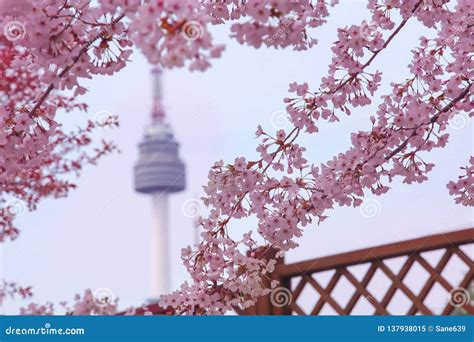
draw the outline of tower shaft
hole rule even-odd
[[[157,300],[160,295],[168,293],[170,289],[169,268],[168,218],[168,194],[163,192],[164,193],[157,193],[152,195],[152,200],[154,219],[154,226],[152,227],[151,238],[151,300]]]

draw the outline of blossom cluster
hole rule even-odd
[[[77,96],[84,93],[86,89],[77,83],[79,78],[90,78],[92,74],[112,73],[120,69],[131,50],[120,47],[128,44],[120,38],[122,29],[111,13],[111,20],[104,23],[99,20],[107,16],[107,12],[89,9],[88,2],[71,2],[70,6],[61,1],[14,1],[9,8],[3,8],[0,24],[4,32],[0,41],[0,96],[2,100],[0,111],[0,242],[7,237],[15,239],[19,231],[12,222],[19,210],[35,209],[38,202],[45,197],[64,197],[75,185],[61,176],[67,173],[80,171],[85,164],[95,164],[98,158],[115,150],[115,145],[104,141],[92,151],[85,150],[92,142],[91,136],[96,124],[90,122],[88,126],[75,132],[63,132],[57,118],[57,113],[88,109],[86,105],[76,101]],[[114,53],[110,45],[115,42],[119,46]],[[113,33],[118,36],[114,42]],[[65,90],[72,95],[66,95]]]
[[[244,248],[254,251],[257,244],[250,236],[250,232],[240,241],[231,240],[231,220],[255,216],[258,221],[258,231],[266,249],[277,249],[281,253],[297,246],[295,239],[301,236],[304,228],[316,218],[319,223],[326,218],[326,212],[337,205],[359,206],[367,190],[378,196],[390,190],[389,184],[398,176],[407,184],[426,181],[435,164],[425,161],[425,154],[435,148],[442,148],[447,144],[449,134],[445,132],[454,111],[471,112],[474,104],[469,100],[473,64],[470,49],[472,7],[467,1],[460,1],[453,11],[440,4],[421,1],[392,2],[383,6],[373,1],[368,6],[373,12],[373,20],[368,30],[366,22],[339,30],[333,49],[334,56],[327,76],[323,78],[319,92],[310,92],[308,84],[290,84],[290,91],[298,97],[286,99],[288,114],[294,126],[289,131],[279,130],[274,136],[259,127],[256,133],[262,143],[257,147],[261,160],[249,161],[242,157],[235,160],[233,164],[216,163],[210,171],[203,201],[209,209],[209,215],[199,221],[204,241],[194,249],[188,248],[183,251],[183,260],[194,281],[193,285],[185,285],[173,294],[163,297],[159,304],[165,307],[172,307],[176,313],[199,314],[213,314],[216,310],[222,313],[237,305],[246,307],[268,291],[262,284],[268,264],[275,260],[261,255],[257,257],[245,257],[235,251]],[[408,67],[413,78],[392,85],[392,92],[383,96],[377,111],[370,118],[372,130],[352,133],[352,148],[319,165],[309,164],[304,157],[305,148],[296,143],[297,137],[304,132],[316,134],[318,120],[339,121],[340,114],[351,114],[351,108],[369,104],[382,79],[381,71],[371,72],[367,70],[375,58],[386,48],[408,21],[414,17],[427,27],[437,27],[435,38],[420,37],[420,46],[414,49],[412,61]],[[450,184],[450,192],[458,194],[457,201],[467,205],[473,205],[469,199],[472,182],[471,169],[466,169],[467,174],[456,185]],[[247,277],[259,269],[260,281],[254,282],[252,277],[253,293],[246,289]],[[392,11],[398,11],[402,19],[398,26],[389,19]],[[457,30],[455,38],[449,28],[454,20],[467,30]],[[242,259],[250,268],[242,267]],[[213,298],[220,299],[219,303],[212,303]],[[388,30],[386,38],[381,33]]]
[[[129,29],[131,33],[130,35],[134,42],[148,58],[151,63],[160,64],[165,68],[183,67],[187,61],[191,61],[189,66],[190,70],[199,70],[203,71],[210,67],[209,59],[219,58],[224,48],[223,44],[213,45],[212,37],[207,28],[208,16],[203,13],[201,3],[193,0],[182,0],[180,1],[149,1],[140,6],[135,15],[130,15],[131,23]]]
[[[14,299],[15,297],[19,297],[22,299],[26,299],[32,297],[32,291],[31,287],[23,287],[15,283],[8,282],[3,280],[0,284],[0,308],[4,307],[4,302],[8,299]]]
[[[447,186],[449,190],[449,194],[455,196],[456,203],[460,203],[467,206],[474,206],[474,157],[471,157],[469,161],[470,166],[465,166],[460,168],[464,171],[464,174],[460,176],[457,181],[450,181]]]
[[[323,25],[329,15],[329,3],[323,0],[285,1],[267,1],[251,0],[247,1],[237,0],[226,1],[220,0],[216,1],[203,2],[203,7],[210,14],[212,24],[220,24],[230,21],[240,21],[231,25],[231,37],[236,39],[240,43],[249,45],[258,48],[264,45],[269,47],[282,48],[291,47],[298,51],[309,49],[317,43],[316,39],[311,37],[310,30]]]
[[[87,289],[81,297],[80,293],[75,295],[72,306],[69,306],[67,302],[61,302],[60,305],[67,315],[115,315],[117,312],[117,299],[111,300],[101,300],[95,296],[91,290]],[[20,314],[25,315],[52,315],[57,313],[54,303],[48,302],[44,304],[29,303],[26,307],[20,309]]]

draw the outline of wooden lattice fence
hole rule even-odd
[[[261,299],[255,306],[245,310],[236,308],[237,314],[252,315],[315,315],[328,313],[323,308],[330,309],[331,313],[342,315],[363,314],[388,315],[392,314],[425,315],[441,314],[446,315],[460,312],[470,314],[474,314],[470,293],[474,276],[474,265],[471,257],[474,240],[474,228],[429,236],[315,259],[286,265],[282,259],[268,280],[278,279],[281,285],[268,296]],[[374,278],[385,277],[387,287],[371,289],[371,283],[381,283]],[[346,283],[338,293],[345,295],[345,299],[338,298],[335,289],[342,283]],[[405,310],[396,304],[400,296],[405,297]],[[302,296],[304,289],[312,289],[313,295]],[[365,310],[353,310],[363,301]],[[454,268],[462,273],[460,277],[452,275]],[[324,284],[319,275],[324,273],[328,281]],[[438,302],[439,311],[433,308],[432,302]],[[303,303],[307,307],[306,311],[302,308]],[[437,293],[434,297],[430,292]]]
[[[236,313],[242,315],[314,315],[331,313],[340,315],[363,314],[367,315],[416,314],[427,315],[474,314],[474,309],[472,304],[474,271],[474,264],[472,259],[474,240],[474,228],[427,236],[415,239],[289,264],[280,259],[274,272],[265,280],[269,288],[271,280],[277,280],[281,283],[270,295],[261,298],[254,307],[245,309],[235,308]],[[161,308],[156,303],[135,309],[132,314],[138,315],[151,314],[172,315],[174,310]],[[385,287],[371,286],[379,284],[381,274],[385,279]],[[398,304],[402,295],[405,299],[405,310]],[[356,310],[361,303],[365,303],[365,310]],[[305,289],[311,289],[314,293],[304,295]],[[345,282],[342,291],[337,292],[338,286]],[[438,302],[438,310],[432,306],[434,302]],[[320,276],[326,274],[326,283]],[[276,253],[270,250],[266,253]]]

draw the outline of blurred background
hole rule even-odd
[[[43,201],[36,212],[25,212],[17,221],[22,233],[17,241],[4,243],[1,247],[0,277],[24,285],[32,285],[36,302],[71,300],[75,294],[87,288],[108,288],[119,298],[121,307],[141,304],[148,296],[150,284],[149,243],[153,222],[151,197],[134,192],[133,167],[138,158],[138,145],[150,115],[152,100],[151,66],[137,50],[127,68],[114,77],[97,77],[87,83],[89,92],[81,99],[90,105],[88,113],[62,114],[62,120],[67,129],[81,125],[101,111],[107,111],[120,116],[120,129],[100,130],[96,139],[111,139],[119,145],[122,152],[102,159],[97,167],[88,167],[77,181],[78,189],[64,199]],[[268,131],[275,131],[275,114],[284,110],[283,98],[287,96],[288,84],[294,81],[309,83],[311,89],[317,88],[331,58],[330,45],[336,39],[336,29],[369,18],[363,1],[345,1],[333,10],[328,23],[314,34],[320,43],[310,51],[300,52],[243,46],[228,38],[229,26],[212,28],[216,42],[228,44],[223,57],[214,61],[211,69],[204,73],[182,70],[165,70],[163,77],[163,94],[167,118],[180,145],[180,155],[186,166],[187,189],[170,197],[170,232],[169,239],[171,288],[176,289],[188,277],[180,259],[180,249],[195,242],[196,237],[191,218],[182,210],[186,200],[200,198],[210,165],[219,159],[231,163],[237,157],[255,158],[257,142],[254,133],[259,123]],[[374,199],[374,212],[368,215],[357,208],[336,208],[328,213],[329,217],[323,224],[308,227],[297,249],[285,256],[291,262],[473,226],[472,209],[455,205],[446,188],[446,183],[460,175],[459,167],[466,164],[473,148],[472,123],[467,122],[450,129],[451,137],[447,148],[433,151],[426,159],[436,164],[429,181],[422,184],[407,185],[395,181],[387,195]],[[340,124],[320,125],[320,134],[302,137],[301,142],[308,149],[307,156],[314,163],[324,162],[350,147],[350,132],[370,128],[369,116],[375,111],[378,100],[372,106],[354,110],[352,117],[344,117]],[[404,80],[408,76],[407,67],[419,36],[426,33],[415,21],[411,21],[371,68],[383,71],[384,82],[377,96],[390,92],[389,82]],[[233,222],[234,237],[256,227],[253,220]],[[7,302],[6,313],[15,313],[23,303]],[[449,267],[452,277],[462,277],[463,270]]]

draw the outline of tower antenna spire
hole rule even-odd
[[[153,82],[153,101],[152,114],[151,112],[152,118],[152,124],[160,123],[164,122],[165,114],[162,102],[162,75],[163,73],[160,67],[156,67],[152,70]]]

